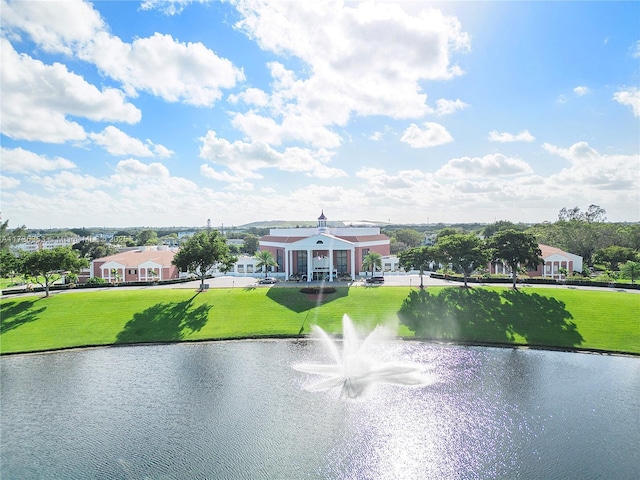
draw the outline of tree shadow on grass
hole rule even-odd
[[[553,298],[511,290],[498,291],[479,289],[449,288],[441,290],[437,295],[424,290],[412,290],[398,313],[400,320],[419,338],[439,340],[451,340],[488,343],[514,343],[523,341],[517,337],[524,337],[526,344],[571,347],[579,346],[584,341],[564,304]]]
[[[115,343],[119,344],[149,342],[168,342],[181,340],[190,334],[201,330],[207,322],[211,305],[203,304],[196,307],[192,307],[193,300],[197,295],[188,300],[180,302],[159,303],[141,312],[134,314],[133,318],[129,320],[122,331],[117,335]]]
[[[297,313],[308,311],[322,304],[325,304],[348,295],[349,287],[336,287],[334,293],[325,293],[318,295],[307,294],[300,291],[303,287],[298,288],[286,287],[280,288],[270,288],[267,294],[268,298]]]
[[[0,307],[0,335],[26,324],[37,320],[39,315],[46,309],[46,305],[39,308],[35,308],[35,305],[42,299],[40,298],[35,300],[13,301],[4,302]]]

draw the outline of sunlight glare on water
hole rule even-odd
[[[291,369],[292,363],[316,363],[321,349],[316,340],[225,342],[103,349],[1,358],[0,410],[2,427],[0,442],[0,478],[125,478],[344,479],[367,478],[383,479],[570,478],[640,478],[637,453],[640,449],[640,432],[630,419],[640,408],[640,361],[630,358],[510,349],[434,345],[405,341],[392,342],[376,352],[380,362],[402,362],[423,366],[434,381],[424,385],[378,383],[356,399],[336,394],[335,390],[308,391],[313,375]]]

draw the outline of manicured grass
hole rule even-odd
[[[527,288],[514,295],[509,288],[494,287],[473,289],[473,295],[457,287],[428,288],[428,297],[417,299],[417,290],[406,287],[342,287],[320,299],[300,293],[297,288],[253,288],[213,289],[200,293],[186,289],[112,290],[60,293],[44,299],[41,295],[3,299],[0,303],[1,313],[0,353],[30,352],[72,347],[144,342],[184,341],[249,337],[292,336],[309,333],[311,324],[317,324],[330,333],[341,333],[341,317],[346,313],[366,331],[378,324],[391,325],[401,336],[413,337],[415,332],[399,322],[399,311],[413,310],[420,322],[439,321],[440,333],[420,327],[418,334],[428,338],[459,341],[529,344],[552,347],[593,349],[640,354],[640,294],[563,289]],[[433,312],[443,312],[441,321]]]

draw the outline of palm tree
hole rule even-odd
[[[258,261],[255,267],[260,268],[264,267],[265,275],[266,279],[269,267],[273,267],[278,265],[271,252],[266,250],[264,250],[256,253],[255,257]]]
[[[366,271],[371,270],[373,278],[376,269],[382,269],[382,257],[379,253],[375,252],[370,252],[365,256],[363,260],[362,269]]]

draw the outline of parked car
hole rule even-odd
[[[277,281],[277,279],[273,277],[264,277],[266,278],[262,278],[257,282],[260,284],[275,284]]]
[[[373,284],[378,283],[384,283],[384,277],[369,277],[371,278],[366,278],[365,282],[368,283]]]

